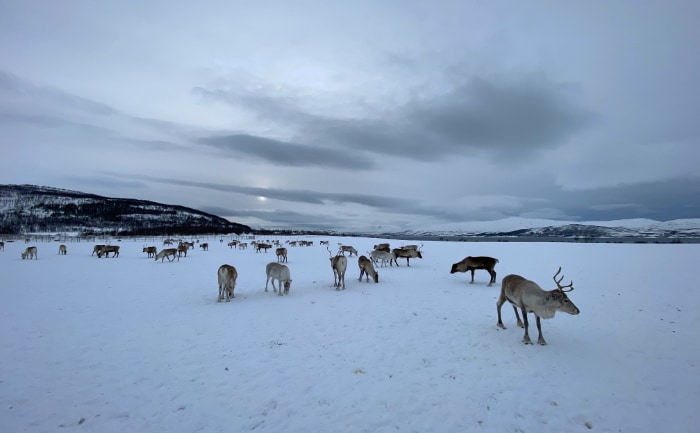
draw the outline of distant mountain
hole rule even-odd
[[[23,185],[0,185],[0,234],[20,234],[32,232],[79,232],[85,234],[111,233],[122,236],[135,235],[167,235],[176,234],[187,235],[204,234],[249,233],[253,230],[245,225],[231,222],[223,218],[183,206],[163,204],[144,200],[105,197],[97,195],[43,186]]]
[[[577,222],[512,217],[504,219],[489,221],[472,221],[460,223],[449,223],[433,225],[413,225],[397,227],[387,225],[382,226],[346,228],[343,232],[381,237],[467,239],[472,238],[553,239],[586,241],[623,239],[632,241],[636,239],[652,239],[669,241],[685,239],[700,239],[700,219],[685,219],[662,222],[648,219],[633,219],[609,221]]]

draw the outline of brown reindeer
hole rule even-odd
[[[471,285],[474,281],[474,272],[478,269],[485,269],[490,275],[490,281],[488,285],[489,287],[496,282],[496,273],[494,269],[499,260],[491,257],[482,256],[476,257],[468,256],[461,261],[452,265],[450,273],[453,274],[457,272],[466,272],[471,271]]]
[[[67,253],[67,249],[66,245],[62,244],[60,244],[58,254],[61,255],[66,255]]]
[[[200,249],[201,247],[203,251],[208,251],[209,246],[208,243],[201,243],[200,245]]]
[[[157,253],[158,252],[156,247],[154,246],[150,246],[148,247],[144,247],[143,250],[144,253],[147,253],[148,258],[154,257]]]
[[[286,263],[287,261],[287,248],[283,247],[281,247],[276,249],[276,254],[278,261],[278,262],[282,262]]]
[[[369,276],[371,276],[376,284],[379,280],[379,274],[374,268],[371,260],[363,255],[358,258],[358,265],[360,269],[360,275],[358,281],[361,282],[363,274],[366,278],[366,282],[370,281],[369,280]]]
[[[32,258],[36,260],[38,260],[38,251],[36,246],[29,246],[31,247],[27,247],[23,253],[21,253],[21,258],[24,259],[22,260],[27,259],[31,260]]]
[[[113,253],[113,258],[115,258],[119,256],[119,254],[120,246],[116,245],[106,245],[101,248],[100,248],[97,253],[97,258],[101,258],[103,254],[104,254],[106,258],[108,258],[110,252]]]
[[[556,312],[560,311],[577,316],[581,312],[569,299],[566,293],[573,290],[573,282],[565,286],[560,284],[563,279],[563,275],[558,281],[556,276],[562,271],[560,266],[553,278],[558,288],[550,291],[544,291],[537,284],[518,275],[509,275],[503,278],[501,292],[497,305],[498,321],[496,326],[506,329],[502,322],[501,315],[501,307],[507,301],[512,304],[517,320],[517,325],[525,329],[523,343],[532,344],[528,332],[528,325],[527,312],[535,313],[537,329],[539,333],[538,344],[546,345],[541,329],[540,318],[546,319],[553,318]],[[523,318],[522,322],[518,313],[518,308],[522,310]]]

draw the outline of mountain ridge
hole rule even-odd
[[[58,232],[75,231],[87,234],[113,232],[121,236],[136,235],[193,234],[216,233],[216,234],[253,232],[251,228],[199,210],[178,205],[171,205],[146,200],[108,197],[77,191],[52,187],[23,184],[24,185],[0,185],[0,233],[9,234],[19,234],[27,232]]]

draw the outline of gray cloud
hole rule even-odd
[[[246,155],[278,165],[297,167],[307,167],[311,166],[337,168],[352,170],[372,168],[373,164],[370,159],[360,154],[338,149],[326,148],[282,141],[245,134],[234,134],[222,136],[213,136],[201,138],[199,142],[220,150],[227,154]]]
[[[341,149],[359,149],[368,152],[424,161],[434,161],[459,155],[469,156],[475,153],[488,157],[512,159],[526,159],[533,156],[537,150],[560,145],[592,123],[597,116],[590,110],[585,108],[571,94],[571,86],[554,83],[541,77],[500,82],[495,79],[474,78],[463,84],[455,84],[449,92],[430,98],[414,98],[403,105],[381,113],[368,113],[372,117],[338,118],[314,114],[304,110],[296,100],[286,95],[277,96],[264,92],[254,96],[247,95],[245,89],[232,90],[196,88],[198,92],[220,101],[264,114],[272,121],[298,130],[296,141],[307,144],[289,145],[289,149],[299,146],[301,155],[312,154],[307,145],[317,149],[319,145]],[[257,145],[252,143],[253,138],[246,137],[249,143],[245,150],[276,163],[285,164],[274,156],[278,146],[260,139]],[[294,166],[300,163],[292,157],[286,164]]]

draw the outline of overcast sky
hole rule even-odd
[[[700,217],[700,2],[694,1],[376,1],[248,1],[0,0],[0,183],[46,185],[115,197],[136,198],[193,207],[247,224],[269,228],[293,226],[327,228],[343,226],[425,224],[520,217],[580,221],[646,218],[665,220]]]

